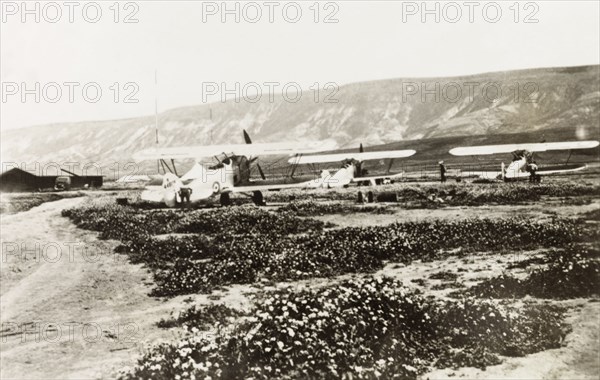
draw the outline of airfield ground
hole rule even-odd
[[[267,299],[275,293],[292,302],[294,296],[321,299],[324,291],[336,294],[357,285],[374,290],[366,296],[396,297],[395,289],[379,288],[371,277],[400,281],[416,303],[430,307],[450,302],[465,308],[463,298],[515,317],[505,324],[487,326],[488,332],[471,327],[454,326],[471,341],[469,346],[437,335],[455,335],[432,325],[435,342],[453,346],[448,350],[426,345],[411,347],[418,357],[405,356],[409,367],[390,367],[392,372],[402,370],[403,376],[426,379],[457,378],[597,379],[600,369],[600,304],[597,273],[588,269],[598,267],[598,228],[600,208],[600,186],[596,174],[548,179],[541,185],[407,183],[376,188],[375,192],[397,192],[399,202],[356,205],[356,188],[333,191],[283,192],[266,198],[270,205],[260,211],[250,204],[225,211],[242,222],[236,224],[220,217],[219,207],[178,211],[157,209],[135,202],[135,192],[108,194],[96,192],[84,196],[51,201],[1,218],[2,256],[0,295],[2,329],[0,378],[5,379],[115,378],[123,369],[139,376],[169,377],[186,371],[164,368],[192,357],[202,363],[205,344],[190,345],[190,337],[215,343],[209,351],[214,366],[230,352],[220,337],[232,338],[241,333],[253,342],[244,323],[250,323],[252,334],[260,335],[253,313],[268,310]],[[416,228],[454,226],[455,236],[445,235],[447,248],[433,230],[422,239],[402,230],[419,249],[403,251],[383,244],[381,249],[395,253],[367,261],[364,256],[379,255],[366,249],[347,256],[325,240],[348,232],[343,250],[354,250],[360,242],[353,242],[354,227],[381,228],[375,235],[359,235],[367,244],[399,229],[395,223]],[[324,246],[336,254],[331,261],[311,255],[313,267],[307,269],[295,260],[285,261],[286,254],[303,260],[302,252],[294,252],[294,244],[311,247],[301,236],[322,238]],[[552,272],[552,278],[539,290],[533,276],[553,268],[553,260],[572,251],[593,253],[572,257],[573,272]],[[515,345],[539,344],[524,355],[508,355],[497,348],[496,333],[515,333]],[[498,295],[494,287],[480,286],[474,294],[466,294],[477,285],[502,283],[502,277],[519,279],[530,288]],[[176,318],[191,307],[201,309],[208,305],[225,305],[197,315],[188,312],[187,327],[198,327],[201,331],[187,331]],[[523,310],[539,309],[539,325],[545,329],[534,336]],[[494,237],[494,228],[514,234],[497,241],[479,241],[468,236]],[[262,357],[273,361],[251,363],[263,369],[283,361],[263,351]],[[129,196],[133,205],[121,210],[115,204],[115,197]],[[480,357],[472,353],[473,342],[485,342],[487,351]],[[272,257],[257,254],[274,249],[285,242],[287,250]],[[540,225],[533,242],[526,235],[527,225]],[[366,379],[374,375],[366,358],[360,370]],[[232,255],[210,251],[211,243],[222,249],[221,240]],[[276,260],[281,267],[260,267],[261,260]],[[478,359],[460,366],[460,352]],[[380,318],[390,324],[390,333],[401,341],[391,319]],[[303,365],[300,354],[292,352],[295,367]],[[446,367],[436,362],[436,355],[448,358]],[[391,373],[372,363],[384,379]],[[167,344],[159,354],[153,346],[162,342]],[[311,343],[296,335],[300,347]],[[173,264],[184,256],[179,273]],[[201,270],[213,264],[211,274]],[[440,316],[428,311],[434,321]],[[54,251],[63,255],[56,261]],[[290,207],[289,197],[297,197]],[[191,350],[182,354],[181,347]]]

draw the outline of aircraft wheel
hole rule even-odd
[[[263,206],[267,204],[264,201],[263,195],[262,192],[258,191],[254,191],[253,194],[252,199],[255,205],[259,206]]]
[[[214,194],[218,194],[220,191],[221,187],[219,182],[214,182],[212,186],[212,189]]]
[[[229,193],[222,193],[220,196],[220,202],[221,206],[231,206],[232,203],[231,200]]]

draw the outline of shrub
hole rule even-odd
[[[532,271],[526,278],[522,280],[510,275],[503,275],[488,279],[464,291],[456,293],[455,295],[469,295],[481,297],[501,298],[522,297],[528,295],[541,298],[556,298],[561,299],[581,297],[588,297],[600,294],[600,262],[595,259],[598,255],[598,250],[571,246],[565,250],[557,251],[550,251],[546,256],[545,260],[547,266]]]

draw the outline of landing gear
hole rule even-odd
[[[220,196],[220,202],[221,206],[231,206],[232,204],[231,198],[229,193],[222,193]]]
[[[369,191],[367,194],[367,202],[369,203],[373,203],[374,199],[374,195],[372,191]]]
[[[266,205],[266,201],[265,203],[262,192],[258,191],[254,191],[253,193],[252,200],[256,206],[264,206]]]

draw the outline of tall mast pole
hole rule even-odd
[[[157,71],[155,68],[155,142],[158,148],[159,141],[158,136],[158,92],[157,75]],[[160,167],[159,160],[157,160],[157,170],[160,175]]]
[[[156,144],[160,143],[159,142],[158,137],[158,93],[157,74],[157,70],[155,70],[155,130]]]

